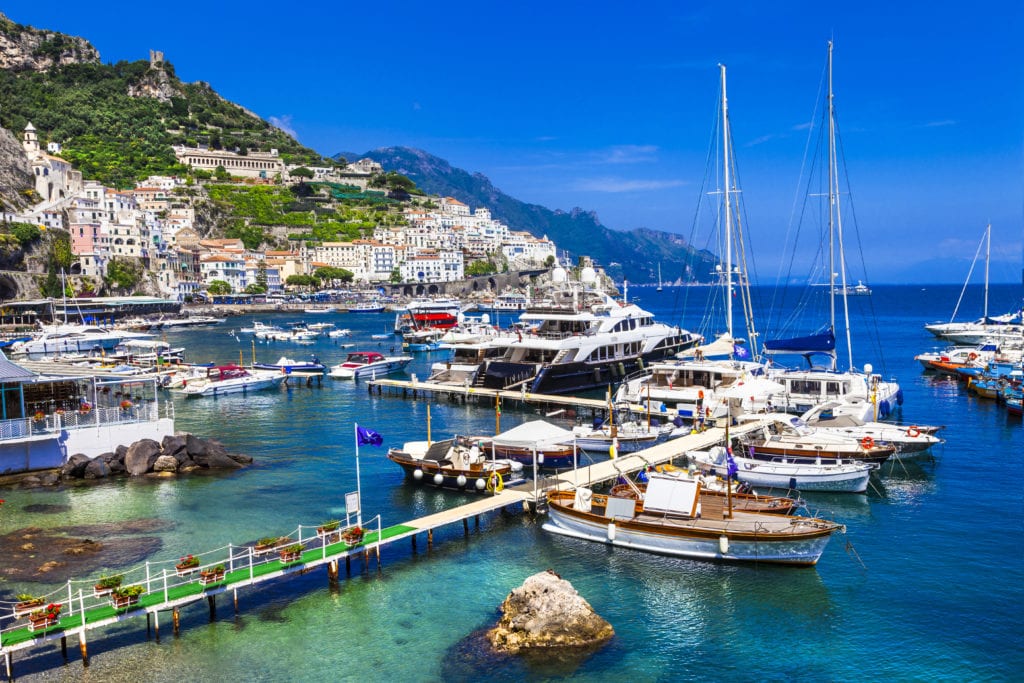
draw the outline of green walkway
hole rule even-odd
[[[142,595],[136,604],[118,609],[108,604],[85,609],[85,625],[106,621],[123,614],[141,615],[146,612],[159,611],[162,605],[174,604],[188,597],[201,597],[211,590],[226,589],[236,584],[255,582],[261,577],[277,573],[294,566],[323,564],[356,548],[340,541],[326,546],[326,558],[323,546],[303,551],[297,561],[287,563],[275,559],[239,568],[226,573],[224,579],[218,582],[205,585],[199,583],[198,575],[187,583],[169,587],[166,591],[158,589]],[[83,628],[82,613],[77,613],[59,618],[58,624],[32,632],[27,626],[2,634],[2,650],[30,641],[40,636],[67,630],[79,631]],[[376,531],[366,533],[361,544],[365,546],[419,530],[415,527],[399,524],[382,530],[379,537]]]

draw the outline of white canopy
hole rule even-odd
[[[492,441],[497,445],[509,447],[532,448],[547,445],[573,442],[574,435],[572,431],[566,430],[542,420],[535,420],[523,424],[493,437]]]

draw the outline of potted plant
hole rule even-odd
[[[19,594],[15,597],[18,601],[14,607],[14,614],[15,618],[27,615],[43,605],[45,601],[44,597],[35,596],[31,594]]]
[[[35,610],[29,614],[30,623],[29,628],[30,632],[44,629],[54,625],[58,622],[62,605],[58,603],[51,603],[44,608]]]
[[[142,585],[132,585],[123,587],[119,586],[115,588],[111,591],[111,603],[117,609],[131,606],[137,604],[141,595],[145,590]]]
[[[345,530],[342,534],[342,538],[347,545],[351,546],[355,546],[361,543],[365,534],[364,529],[359,526],[354,526]]]
[[[208,585],[222,581],[225,576],[226,568],[222,563],[200,572],[200,583],[204,585]]]
[[[125,411],[126,411],[132,408],[134,404],[129,400],[125,399],[120,402],[120,408]]]
[[[280,550],[280,554],[281,562],[285,564],[296,562],[300,559],[301,554],[304,549],[304,544],[296,543],[285,547]]]
[[[340,526],[340,520],[328,520],[317,527],[317,533],[318,537],[326,539],[336,539],[338,534],[337,533]]]
[[[123,575],[114,575],[110,576],[102,575],[100,579],[94,588],[94,593],[95,597],[101,597],[110,594],[114,589],[119,587],[124,579]]]
[[[180,558],[180,562],[175,565],[176,572],[178,576],[189,576],[200,566],[200,559],[190,554]]]
[[[271,551],[283,543],[286,539],[277,536],[273,537],[264,537],[257,540],[253,551],[257,554],[262,554]]]

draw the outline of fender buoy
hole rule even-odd
[[[860,445],[866,450],[871,450],[874,446],[874,439],[870,436],[866,436],[861,439]]]
[[[978,359],[978,354],[974,352],[970,352],[968,356],[969,360],[973,361],[974,360]]]
[[[908,437],[913,438],[920,436],[921,432],[917,426],[912,426],[908,428],[906,433]]]
[[[499,472],[495,471],[490,474],[487,481],[486,490],[492,493],[498,493],[502,491],[504,487],[504,484],[502,476]]]

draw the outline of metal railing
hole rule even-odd
[[[160,417],[158,405],[154,400],[134,403],[129,407],[101,407],[85,410],[58,412],[42,416],[4,420],[0,420],[0,441],[17,439],[50,433],[55,434],[65,430],[72,430],[111,425],[157,421]],[[167,417],[173,417],[173,403],[167,401],[164,412]]]

